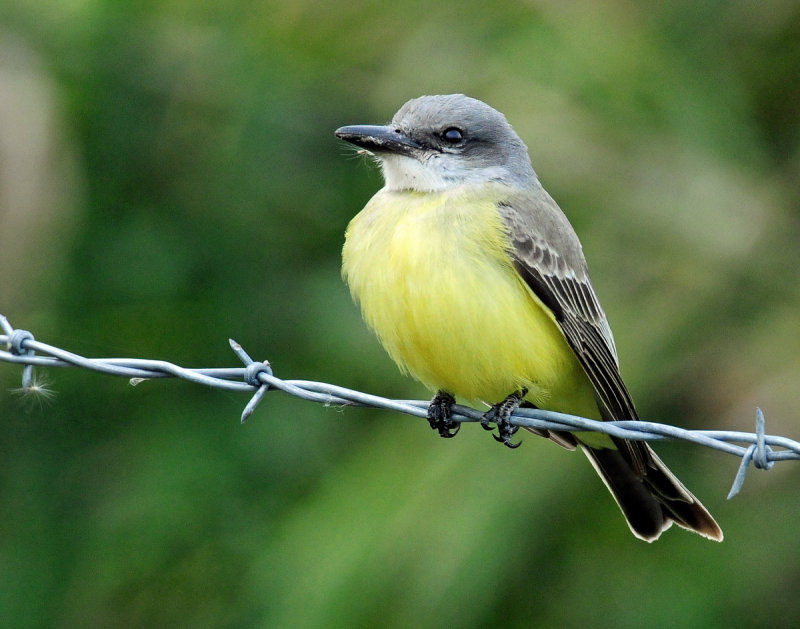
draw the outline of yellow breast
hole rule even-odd
[[[443,192],[380,191],[349,224],[343,251],[343,275],[366,320],[396,363],[432,389],[444,389],[467,401],[495,403],[521,387],[530,389],[527,398],[539,407],[586,415],[597,415],[590,384],[552,316],[515,271],[508,253],[510,245],[495,202],[503,196],[500,186],[484,186],[479,193],[470,185]]]

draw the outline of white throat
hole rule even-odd
[[[380,156],[380,160],[386,189],[393,190],[438,191],[453,187],[461,183],[446,176],[446,172],[439,168],[436,160],[430,159],[423,163],[412,157],[401,155],[388,154]]]
[[[413,190],[423,192],[441,191],[454,188],[466,184],[481,184],[492,181],[509,182],[513,179],[504,164],[485,167],[465,167],[460,157],[436,153],[431,153],[421,161],[413,157],[394,154],[386,154],[379,157],[387,190]]]

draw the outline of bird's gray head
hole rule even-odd
[[[531,165],[526,146],[512,128],[501,113],[479,100],[458,94],[452,95],[423,96],[406,102],[387,126],[347,126],[336,130],[336,136],[366,150],[377,158],[381,164],[387,188],[391,190],[409,189],[424,191],[442,190],[466,183],[479,183],[494,181],[522,187],[532,184],[536,177]]]

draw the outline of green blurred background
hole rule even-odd
[[[285,378],[317,379],[394,397],[427,397],[427,391],[400,375],[362,323],[338,274],[345,225],[381,184],[379,173],[332,136],[341,124],[386,122],[405,100],[426,93],[465,92],[502,110],[529,146],[536,171],[580,233],[599,294],[615,331],[624,374],[645,418],[691,427],[752,430],[756,404],[766,412],[768,432],[798,437],[800,354],[800,5],[796,0],[635,2],[317,2],[298,0],[247,2],[2,0],[0,4],[0,312],[42,340],[88,355],[160,358],[191,366],[237,366],[226,340],[231,337]],[[271,393],[244,427],[237,420],[248,397],[166,380],[131,387],[126,381],[77,370],[41,372],[52,399],[16,395],[21,369],[0,363],[0,624],[10,627],[789,627],[800,615],[799,466],[786,462],[769,473],[750,472],[740,497],[724,500],[738,464],[735,458],[686,444],[659,444],[658,452],[716,515],[727,537],[721,546],[676,529],[651,546],[632,538],[613,502],[584,458],[529,436],[520,450],[503,449],[473,425],[451,441],[437,439],[424,422],[371,410],[325,408]]]

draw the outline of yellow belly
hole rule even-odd
[[[549,311],[539,301],[511,265],[507,236],[494,202],[502,192],[496,186],[477,194],[474,188],[466,187],[439,193],[380,191],[349,224],[343,252],[343,275],[366,320],[396,363],[431,389],[443,389],[467,401],[494,403],[525,386],[529,391],[527,399],[542,408],[595,417],[597,410],[589,381]]]

